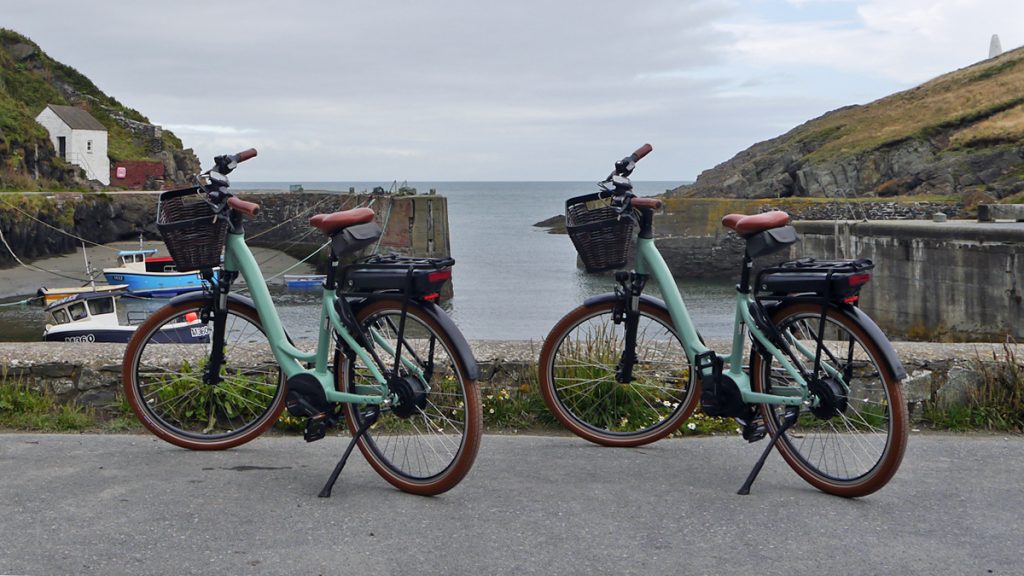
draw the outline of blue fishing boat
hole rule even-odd
[[[294,290],[312,290],[321,287],[327,275],[309,274],[293,275],[285,274],[284,278],[287,288]]]
[[[126,284],[128,292],[136,295],[155,296],[171,296],[184,292],[202,289],[203,281],[198,271],[180,272],[176,270],[173,259],[152,257],[158,250],[152,249],[122,250],[118,252],[120,266],[112,268],[103,268],[103,274],[109,284]]]

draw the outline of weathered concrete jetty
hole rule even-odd
[[[1006,207],[979,210],[989,222],[948,219],[963,213],[964,208],[958,201],[935,199],[853,199],[792,198],[749,200],[669,197],[662,213],[655,216],[656,243],[676,276],[736,278],[745,242],[720,225],[721,217],[732,212],[751,214],[777,209],[789,212],[802,239],[788,251],[773,256],[778,260],[802,257],[830,258],[870,258],[876,263],[873,279],[862,292],[861,305],[891,337],[930,341],[1024,341],[1024,264],[1017,255],[1024,254],[1024,222],[1013,222],[1022,215]],[[933,221],[935,214],[945,215],[945,221]],[[771,264],[771,256],[758,264]]]
[[[891,221],[808,221],[795,223],[803,241],[794,251],[802,255],[823,258],[869,257],[876,265],[873,278],[862,291],[861,306],[891,337],[936,341],[1000,341],[1009,337],[1019,342],[1024,338],[1024,223],[955,221],[897,220]]]

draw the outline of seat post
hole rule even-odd
[[[752,271],[753,260],[745,249],[744,253],[741,273],[739,286],[738,284],[737,289],[740,293],[746,294],[750,294],[750,279]]]
[[[332,290],[336,288],[338,264],[338,258],[334,255],[333,250],[329,250],[329,260],[326,272],[326,276],[324,281],[324,285],[327,289]]]

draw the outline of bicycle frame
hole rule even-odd
[[[737,289],[732,349],[727,359],[729,377],[736,383],[744,402],[751,404],[801,405],[807,394],[807,383],[803,376],[781,350],[777,348],[759,328],[749,310],[754,297]],[[681,294],[667,264],[655,245],[653,238],[643,238],[637,238],[635,265],[636,273],[650,276],[660,290],[691,365],[695,366],[698,355],[712,352],[700,340]],[[769,354],[773,356],[798,385],[781,389],[779,394],[752,392],[749,376],[743,370],[743,357],[746,329],[750,330],[751,335]],[[802,354],[808,354],[803,350],[797,350]],[[708,370],[702,374],[711,375]],[[815,358],[812,352],[810,358]]]
[[[355,340],[339,316],[335,305],[338,299],[336,291],[325,285],[322,290],[322,302],[316,350],[311,353],[301,351],[289,342],[264,278],[256,260],[245,241],[243,231],[228,232],[225,246],[223,270],[229,273],[238,272],[245,281],[269,341],[274,357],[288,379],[304,372],[315,377],[323,388],[328,401],[342,403],[383,404],[387,398],[387,381],[369,352]],[[332,331],[336,333],[363,362],[379,385],[375,394],[357,394],[335,390],[334,375],[328,368]],[[311,363],[313,368],[306,368],[303,363]],[[415,369],[410,362],[405,362],[406,366]]]

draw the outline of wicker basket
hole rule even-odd
[[[587,272],[599,272],[621,268],[625,266],[634,242],[634,219],[626,215],[620,215],[599,192],[573,198],[566,201],[566,229],[582,261]]]
[[[205,194],[197,186],[183,189],[168,191],[160,195],[157,211],[157,226],[170,253],[179,271],[187,271],[212,269],[220,265],[228,224],[224,217],[214,219],[213,209],[205,200]]]

